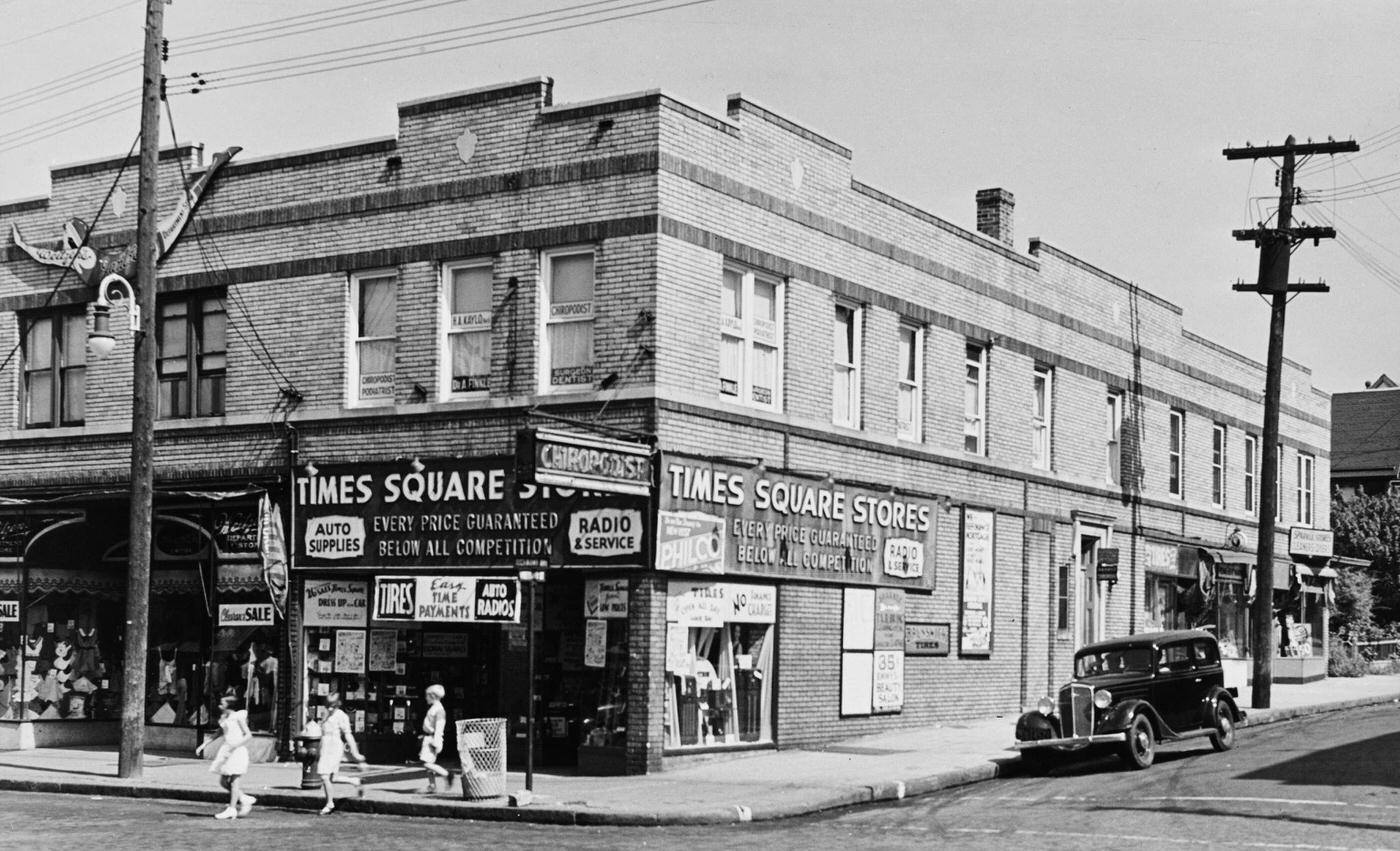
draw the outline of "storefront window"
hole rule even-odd
[[[1217,596],[1217,634],[1221,656],[1225,658],[1242,658],[1249,654],[1248,608],[1243,582],[1237,579],[1222,579],[1218,573],[1215,587]]]
[[[777,588],[726,583],[696,583],[674,582],[668,584],[666,746],[675,748],[771,742],[774,666],[773,629]]]
[[[84,720],[92,718],[115,718],[118,714],[118,694],[112,690],[118,673],[113,658],[119,651],[112,640],[120,628],[115,601],[98,601],[94,595],[41,590],[57,577],[45,575],[30,583],[31,601],[17,621],[3,625],[4,686],[0,686],[5,701],[0,720]]]

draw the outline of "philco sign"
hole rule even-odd
[[[577,488],[644,496],[649,494],[652,476],[651,449],[646,445],[581,436],[541,429],[522,429],[517,436],[517,471],[520,481],[560,487]]]

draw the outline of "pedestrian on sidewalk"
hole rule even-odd
[[[420,742],[420,749],[418,757],[428,774],[428,785],[424,794],[435,794],[438,790],[438,779],[443,777],[445,789],[450,791],[453,783],[453,775],[449,770],[437,764],[438,755],[442,752],[446,725],[446,712],[442,701],[445,696],[445,688],[439,684],[432,684],[424,691],[428,707],[422,723]]]
[[[249,768],[249,756],[247,744],[253,737],[247,723],[247,714],[236,696],[226,696],[220,699],[220,726],[222,743],[209,770],[220,775],[220,783],[229,793],[229,806],[215,815],[217,819],[226,820],[248,815],[256,801],[254,797],[242,793],[240,781]],[[205,742],[196,749],[196,754],[202,756],[205,748],[211,742]]]
[[[327,698],[326,705],[327,713],[321,724],[322,731],[317,771],[321,779],[325,803],[319,814],[324,815],[334,812],[335,806],[332,784],[336,782],[345,783],[356,787],[358,797],[363,795],[360,778],[342,777],[338,774],[347,749],[354,760],[363,767],[365,760],[358,749],[349,717],[341,708],[341,696],[333,691]]]

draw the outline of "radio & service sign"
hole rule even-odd
[[[330,568],[497,567],[526,559],[558,567],[633,566],[641,563],[645,549],[647,497],[523,482],[516,477],[514,456],[489,456],[463,459],[422,459],[416,466],[408,461],[318,465],[315,476],[299,470],[294,486],[295,518],[292,537],[297,568]]]
[[[755,467],[746,467],[726,461],[668,453],[661,458],[655,569],[682,573],[739,574],[920,589],[934,588],[933,557],[938,508],[933,498]]]

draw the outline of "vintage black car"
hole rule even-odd
[[[1139,634],[1086,645],[1074,655],[1074,679],[1061,688],[1057,698],[1043,697],[1035,710],[1021,715],[1016,725],[1016,746],[1027,769],[1038,772],[1047,769],[1060,754],[1096,748],[1114,748],[1130,768],[1145,769],[1153,763],[1157,743],[1208,735],[1216,751],[1227,751],[1235,744],[1236,726],[1245,716],[1237,705],[1238,689],[1225,687],[1216,637],[1195,629]]]

